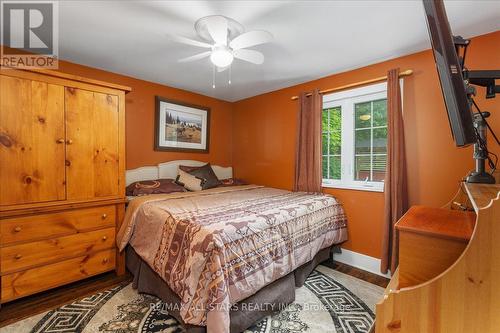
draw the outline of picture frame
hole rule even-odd
[[[210,125],[210,108],[157,96],[155,98],[155,131],[154,150],[159,151],[209,153]]]

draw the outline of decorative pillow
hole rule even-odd
[[[165,193],[184,192],[187,190],[183,187],[175,183],[173,179],[159,179],[155,180],[150,180],[140,181],[132,183],[126,187],[126,196],[137,196],[155,194]]]
[[[229,179],[224,179],[220,180],[222,184],[218,186],[221,187],[236,186],[243,185],[247,185],[249,184],[245,181],[241,179],[235,178],[227,178]]]
[[[179,169],[189,174],[200,178],[205,179],[205,182],[202,189],[208,189],[216,187],[222,184],[215,174],[210,164],[208,163],[204,165],[199,167],[186,166],[180,165]]]
[[[192,191],[200,191],[204,189],[203,187],[206,182],[207,181],[203,178],[195,176],[181,170],[178,170],[178,175],[176,181],[177,184],[184,186],[187,190]]]

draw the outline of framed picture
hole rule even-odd
[[[176,151],[206,153],[210,152],[209,150],[210,108],[185,103],[171,100],[156,96],[155,133],[155,145],[154,149],[158,151]]]

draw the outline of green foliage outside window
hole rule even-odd
[[[333,108],[324,109],[322,115],[322,153],[323,157],[322,161],[323,179],[341,179],[341,107],[335,107]]]

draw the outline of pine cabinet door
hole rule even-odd
[[[0,80],[0,205],[10,205],[65,200],[65,175],[64,164],[65,160],[64,139],[64,87],[58,85],[1,75]]]
[[[65,95],[66,115],[66,159],[67,193],[68,200],[75,200],[104,197],[115,197],[119,195],[119,133],[118,96],[67,87]]]

